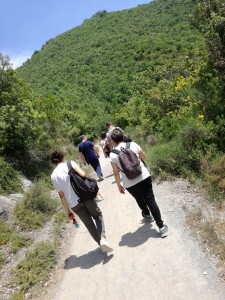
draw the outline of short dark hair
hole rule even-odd
[[[107,128],[108,127],[112,125],[112,122],[111,121],[107,121],[105,124]]]
[[[106,138],[106,132],[101,132],[100,136],[102,139]]]
[[[113,129],[111,133],[111,138],[117,145],[118,143],[123,141],[124,136],[123,131],[119,128],[117,127]]]
[[[54,150],[51,154],[51,161],[53,164],[57,164],[63,161],[64,155],[62,152],[63,151],[58,150]]]
[[[86,136],[84,135],[81,135],[79,138],[79,140],[81,143]]]

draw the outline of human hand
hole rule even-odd
[[[121,185],[120,184],[119,189],[120,193],[125,194],[125,188]]]
[[[72,212],[68,212],[68,216],[69,220],[73,220],[74,218],[74,216]]]

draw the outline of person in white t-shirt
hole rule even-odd
[[[70,177],[68,174],[69,169],[66,162],[64,162],[64,154],[59,150],[54,150],[51,155],[51,162],[57,166],[51,174],[51,179],[55,189],[58,193],[66,213],[70,220],[71,211],[78,215],[80,219],[84,224],[94,240],[98,243],[103,253],[107,252],[111,252],[113,249],[106,240],[105,227],[102,212],[97,204],[96,199],[85,200],[85,204],[79,199],[77,195],[74,191],[71,185],[70,181]],[[71,161],[72,166],[75,171],[82,177],[86,176],[85,172],[73,161]]]
[[[121,171],[122,169],[119,159],[118,155],[116,153],[110,152],[110,158],[112,166],[115,179],[120,193],[125,193],[126,189],[135,199],[142,212],[142,216],[147,219],[151,222],[155,221],[159,229],[161,237],[166,237],[168,232],[168,226],[164,224],[161,218],[161,214],[158,206],[155,200],[154,193],[153,194],[151,175],[143,162],[147,158],[145,154],[139,145],[134,142],[130,142],[130,149],[137,155],[140,160],[141,170],[142,168],[142,173],[133,179],[128,179],[126,175]],[[114,128],[111,132],[111,138],[114,145],[115,149],[120,150],[121,148],[125,148],[126,144],[123,138],[123,131],[118,128]],[[123,185],[121,182],[120,173],[121,175]]]

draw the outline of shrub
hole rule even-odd
[[[10,240],[11,232],[11,230],[8,224],[0,217],[0,245],[2,245],[6,243]]]
[[[34,211],[30,209],[27,208],[23,201],[19,202],[19,200],[16,204],[14,211],[14,216],[16,217],[16,221],[22,229],[37,229],[43,226],[47,218],[45,217],[44,213],[42,213],[38,211]]]
[[[41,180],[35,182],[33,187],[31,187],[29,191],[26,194],[24,199],[24,203],[25,207],[29,210],[32,210],[40,212],[47,214],[54,211],[57,205],[57,202],[49,197],[49,189],[45,181]]]
[[[11,240],[10,249],[12,253],[15,253],[21,248],[30,246],[32,243],[31,239],[28,239],[30,238],[24,236],[24,235],[16,233],[15,231],[11,236]]]
[[[0,251],[0,268],[4,265],[5,261],[4,255],[3,254],[1,250]]]
[[[61,236],[63,227],[66,222],[68,221],[67,218],[67,217],[64,210],[60,210],[62,211],[57,212],[54,217],[54,233],[56,237],[56,239]]]
[[[199,123],[194,122],[191,124],[189,124],[181,128],[178,133],[178,138],[183,146],[189,151],[193,152],[193,149],[197,149],[203,152],[204,154],[207,150],[207,146],[210,145],[215,138],[214,134],[210,125],[206,126],[203,124],[199,122]]]
[[[34,249],[26,253],[25,259],[20,262],[17,266],[14,272],[14,281],[20,285],[20,289],[19,293],[28,290],[30,287],[43,281],[48,277],[50,269],[53,267],[56,262],[57,256],[57,252],[55,247],[53,243],[41,242],[36,245]]]
[[[158,175],[164,171],[164,172],[169,173],[175,175],[181,175],[183,166],[184,165],[186,161],[187,153],[186,151],[179,142],[175,140],[170,142],[153,146],[150,150],[148,154],[149,159],[150,163],[151,169],[154,172]]]
[[[4,195],[6,194],[13,193],[21,191],[20,181],[19,177],[19,173],[8,163],[1,157],[0,158],[0,194]]]
[[[45,222],[50,219],[54,212],[58,204],[57,200],[50,198],[50,192],[48,187],[44,181],[41,180],[36,182],[32,188],[27,192],[23,201],[17,202],[14,210],[14,214],[16,218],[16,220],[22,228],[27,229],[36,229],[42,227]]]
[[[225,197],[225,180],[224,176],[225,172],[225,156],[223,153],[222,155],[218,155],[212,160],[207,159],[207,157],[202,160],[202,166],[201,164],[202,169],[201,169],[203,177],[205,187],[206,187],[209,193],[211,200],[215,199],[219,200]]]

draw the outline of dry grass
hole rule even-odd
[[[198,208],[194,211],[189,211],[187,217],[187,224],[192,230],[194,234],[198,239],[199,241],[210,254],[217,257],[218,259],[219,274],[225,282],[225,219],[225,215],[222,211],[215,207],[211,207],[211,211],[208,206],[203,206]]]

